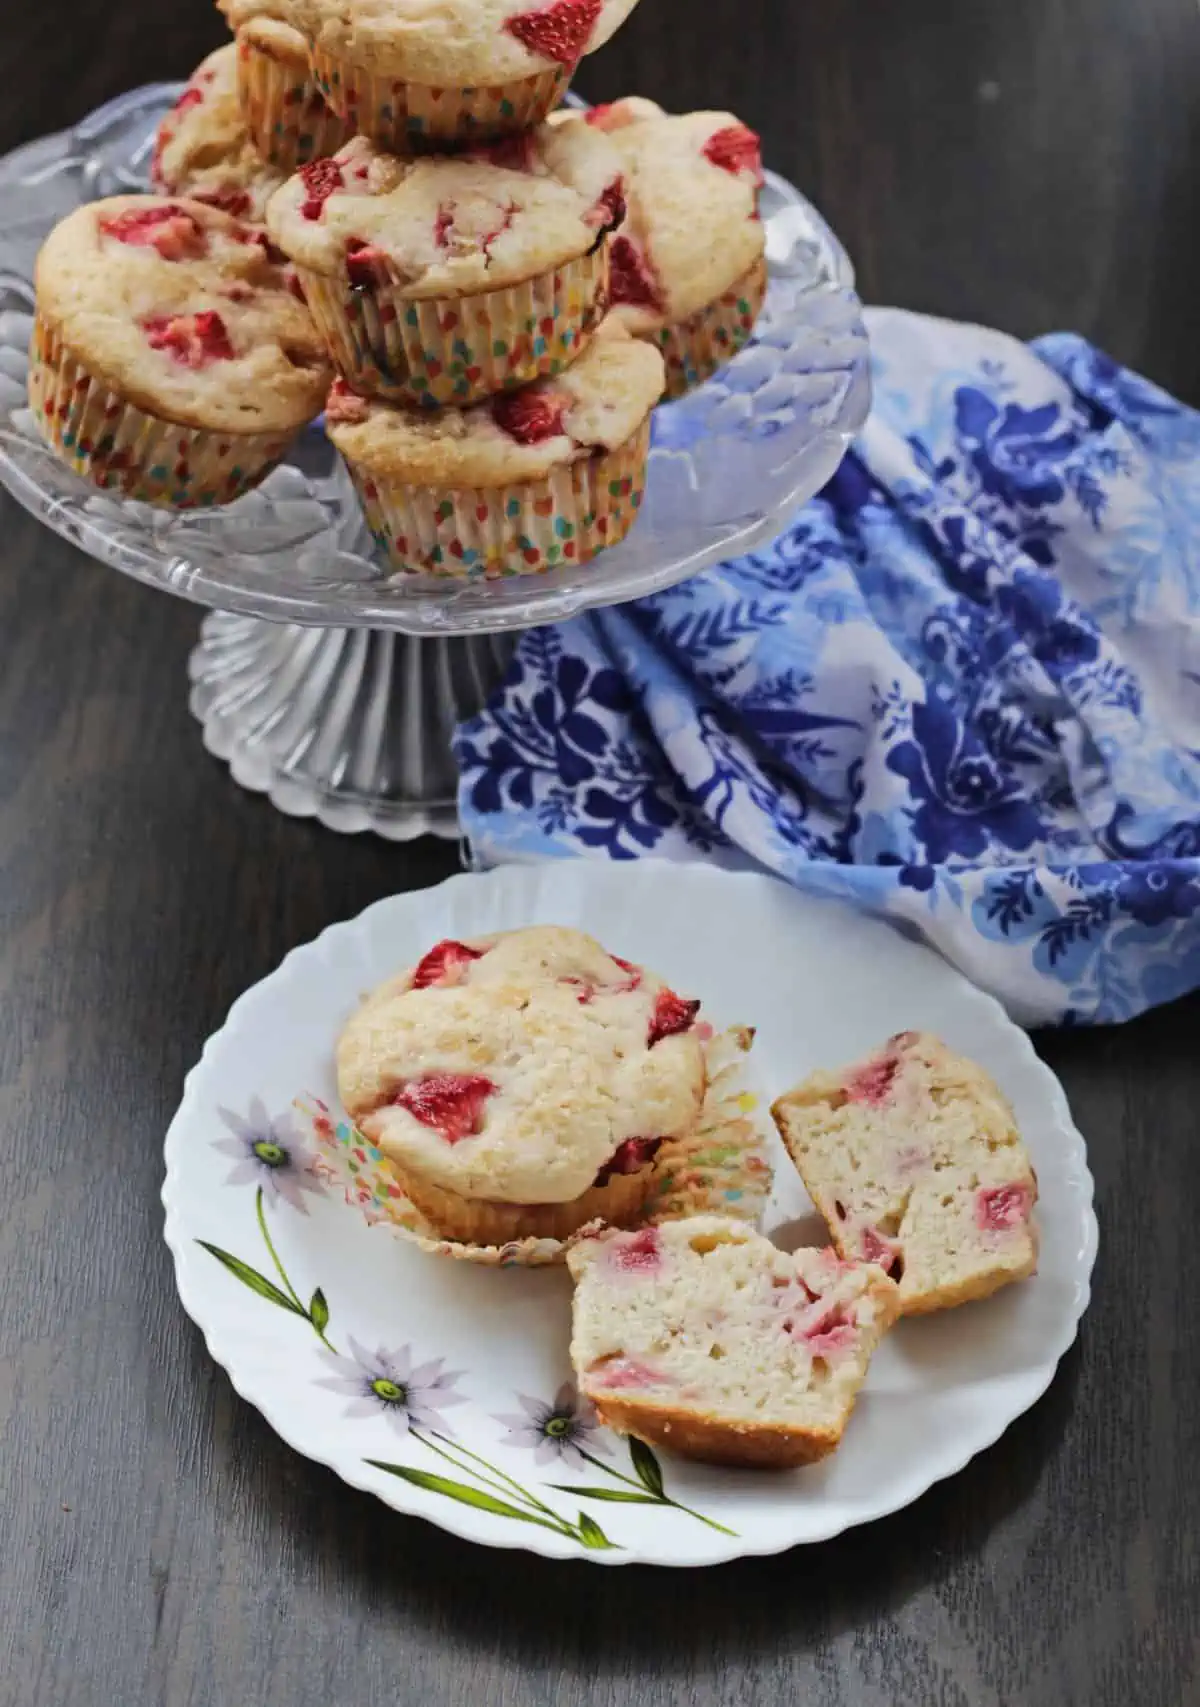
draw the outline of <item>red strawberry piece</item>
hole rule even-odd
[[[608,102],[606,103],[598,103],[587,109],[584,115],[584,119],[587,124],[603,129],[616,103]]]
[[[510,202],[500,209],[500,223],[483,235],[480,241],[485,254],[490,258],[492,245],[498,237],[510,228],[518,210],[517,203]]]
[[[625,1141],[620,1145],[610,1160],[598,1173],[594,1182],[596,1186],[604,1185],[614,1176],[638,1173],[652,1162],[662,1140],[657,1138],[634,1138]]]
[[[836,1306],[825,1312],[803,1332],[803,1337],[814,1357],[853,1348],[858,1339],[857,1328],[853,1313],[840,1306]]]
[[[413,974],[411,988],[423,989],[438,985],[448,985],[462,983],[464,970],[470,963],[481,958],[485,951],[474,949],[457,940],[445,939],[434,946],[419,962]]]
[[[436,1131],[451,1145],[480,1132],[486,1100],[498,1089],[492,1081],[480,1075],[437,1073],[409,1081],[393,1094],[392,1103],[405,1109],[420,1123]]]
[[[623,1235],[614,1240],[609,1247],[609,1260],[614,1267],[623,1272],[636,1273],[653,1273],[661,1263],[662,1249],[660,1236],[654,1227],[645,1227],[635,1232]]]
[[[978,1195],[976,1209],[976,1223],[982,1230],[1005,1231],[1017,1227],[1028,1218],[1032,1205],[1030,1189],[1021,1184],[1011,1184],[1006,1186],[982,1189]]]
[[[193,369],[201,369],[216,361],[233,359],[234,353],[224,322],[219,314],[211,309],[193,314],[153,317],[142,322],[142,327],[152,348],[164,351],[180,364]]]
[[[887,1273],[894,1266],[900,1254],[894,1246],[880,1235],[875,1228],[868,1226],[863,1229],[860,1235],[859,1246],[861,1257],[865,1261],[877,1264]]]
[[[351,389],[342,379],[334,379],[326,400],[325,415],[327,420],[335,424],[356,424],[365,421],[369,414],[369,406],[366,400]]]
[[[301,166],[299,171],[306,193],[306,198],[301,204],[299,211],[304,218],[314,221],[321,219],[325,201],[333,194],[344,187],[344,178],[338,162],[331,158],[324,158]]]
[[[900,1064],[895,1055],[886,1055],[855,1070],[846,1079],[844,1087],[847,1100],[877,1107],[887,1103],[893,1091]]]
[[[357,291],[369,290],[388,280],[387,254],[381,248],[371,245],[360,239],[351,239],[347,245],[346,266],[351,288]]]
[[[620,235],[613,240],[610,249],[610,306],[626,305],[645,308],[656,313],[662,313],[664,306],[661,290],[648,259],[628,236]]]
[[[735,175],[749,174],[757,187],[764,183],[761,159],[761,145],[759,137],[745,125],[734,125],[718,130],[703,147],[702,153],[712,164]]]
[[[565,66],[574,67],[582,56],[602,9],[602,0],[556,0],[553,5],[508,19],[504,28],[532,52]]]
[[[138,247],[152,247],[165,259],[172,261],[203,256],[207,247],[207,233],[195,216],[177,204],[172,203],[165,206],[146,209],[133,209],[100,221],[99,228],[103,234],[127,245]]]
[[[588,1374],[596,1384],[615,1390],[640,1388],[667,1384],[663,1375],[644,1361],[622,1356],[614,1356],[599,1360],[589,1368]]]
[[[619,176],[610,182],[585,218],[585,224],[604,231],[614,230],[623,223],[627,212],[624,190],[624,179]]]
[[[439,248],[447,248],[449,244],[449,237],[453,227],[455,210],[453,202],[439,204],[435,220],[434,230],[435,242]]]
[[[492,406],[493,417],[500,428],[519,443],[527,445],[538,443],[561,434],[568,401],[566,397],[544,389],[527,388],[495,397]]]
[[[700,1008],[700,1000],[685,1000],[669,989],[664,988],[657,993],[648,1036],[648,1047],[652,1047],[664,1038],[683,1033],[689,1030]]]
[[[182,93],[172,109],[172,115],[179,116],[203,102],[204,97],[202,90],[194,85],[189,85]]]
[[[610,954],[612,961],[626,974],[630,981],[630,989],[636,989],[640,985],[642,977],[641,968],[616,955]]]

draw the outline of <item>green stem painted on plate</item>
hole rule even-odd
[[[440,1441],[442,1445],[458,1452],[507,1486],[509,1494],[518,1495],[527,1504],[561,1523],[566,1521],[515,1480],[461,1443],[435,1433],[432,1438]],[[432,1446],[432,1439],[426,1442]],[[458,1468],[468,1468],[461,1464]]]
[[[674,1499],[664,1491],[656,1495],[651,1494],[640,1481],[619,1471],[577,1444],[576,1449],[589,1464],[613,1478],[646,1495],[647,1500],[675,1509],[697,1520],[714,1530],[737,1540],[737,1532]]]
[[[297,1312],[304,1317],[327,1349],[336,1354],[336,1350],[328,1339],[323,1326],[314,1319],[311,1307],[304,1304],[297,1293],[277,1252],[266,1223],[264,1203],[264,1188],[259,1184],[256,1194],[256,1216],[263,1239],[276,1271],[285,1290],[294,1303]]]

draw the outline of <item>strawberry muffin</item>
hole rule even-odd
[[[844,1262],[830,1249],[802,1249],[787,1255],[743,1223],[707,1216],[586,1238],[568,1252],[567,1262],[575,1281],[571,1354],[581,1388],[607,1426],[696,1459],[746,1467],[789,1468],[819,1460],[838,1446],[875,1348],[899,1312],[899,1290],[877,1265]]]
[[[312,68],[329,102],[356,132],[368,134],[396,153],[460,146],[519,132],[539,123],[563,98],[580,58],[604,44],[632,10],[636,0],[559,0],[530,4],[530,0],[335,0],[294,0],[293,17],[309,38]]]
[[[712,376],[748,339],[764,302],[767,285],[764,230],[756,207],[762,172],[758,137],[730,113],[701,112],[678,116],[645,112],[652,104],[632,97],[567,121],[606,131],[622,163],[628,207],[627,220],[612,241],[610,306],[635,335],[657,342],[666,360],[669,398],[677,397]]]
[[[262,223],[268,200],[283,184],[286,174],[265,161],[257,152],[246,125],[237,89],[237,46],[231,43],[213,52],[199,65],[175,105],[162,119],[155,141],[150,172],[152,185],[157,191],[206,203],[253,223]]]
[[[817,1072],[775,1103],[772,1113],[786,1146],[842,1255],[877,1261],[898,1281],[904,1314],[926,1313],[983,1297],[1035,1271],[1038,1245],[1032,1215],[1038,1184],[1009,1103],[984,1070],[927,1033],[897,1034],[869,1057],[838,1072]]]
[[[39,254],[35,272],[36,304],[29,381],[30,405],[43,436],[81,475],[130,497],[183,508],[232,501],[253,485],[278,461],[299,429],[319,412],[329,380],[328,362],[309,316],[267,254],[265,235],[202,203],[130,196],[83,205],[54,228]]]
[[[399,571],[447,576],[499,578],[584,563],[626,536],[641,506],[650,436],[650,415],[663,387],[663,363],[655,349],[606,324],[573,367],[556,379],[496,397],[471,409],[418,414],[363,399],[336,381],[325,409],[327,434],[348,463],[377,545]]]
[[[345,122],[329,108],[310,70],[307,39],[286,21],[290,10],[289,0],[218,0],[218,5],[236,36],[237,91],[246,128],[258,153],[286,175],[294,172],[302,163],[334,153],[353,134]]]
[[[705,1090],[705,1054],[696,1023],[699,1003],[679,996],[649,971],[608,954],[592,937],[560,927],[533,927],[500,935],[439,942],[417,965],[369,996],[344,1029],[337,1046],[338,1085],[343,1105],[368,1139],[382,1150],[411,1201],[443,1237],[485,1247],[527,1238],[566,1238],[594,1218],[625,1225],[639,1218],[654,1188],[654,1155],[661,1142],[690,1135],[700,1116]]]
[[[576,357],[602,316],[608,276],[608,235],[624,214],[621,167],[609,139],[578,126],[568,132],[547,126],[482,154],[405,161],[379,152],[367,138],[356,138],[331,159],[305,166],[273,199],[267,216],[271,237],[294,262],[311,309],[342,375],[355,389],[409,406],[465,405],[563,369]]]

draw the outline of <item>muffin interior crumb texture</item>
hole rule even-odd
[[[576,1246],[567,1259],[577,1282],[571,1357],[587,1394],[608,1421],[631,1432],[730,1461],[801,1462],[836,1446],[878,1340],[898,1311],[897,1289],[875,1265],[843,1262],[831,1248],[784,1253],[744,1224],[701,1216],[625,1233],[610,1232]]]
[[[1034,1271],[1037,1249],[1032,1213],[1037,1193],[1036,1178],[1007,1101],[987,1073],[928,1034],[900,1033],[869,1057],[837,1073],[819,1072],[777,1102],[773,1111],[783,1139],[842,1253],[879,1262],[897,1279],[906,1313],[937,1309],[983,1296]]]

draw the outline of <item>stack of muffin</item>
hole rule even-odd
[[[491,578],[584,562],[626,535],[640,506],[654,404],[702,382],[748,338],[766,291],[758,138],[728,113],[672,116],[636,97],[582,113],[556,109],[580,58],[605,42],[636,4],[630,0],[344,0],[219,0],[236,38],[203,61],[158,133],[151,167],[155,193],[81,207],[52,232],[39,258],[30,399],[43,433],[79,472],[124,495],[183,508],[231,501],[262,477],[324,406],[328,434],[347,462],[378,546],[396,571]]]

